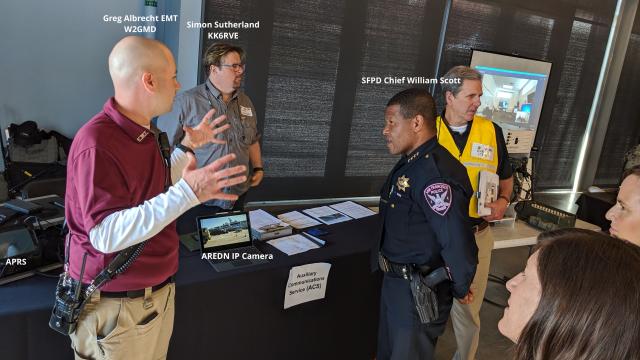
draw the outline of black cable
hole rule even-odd
[[[538,147],[534,146],[531,150],[530,154],[531,162],[531,196],[529,200],[534,200],[533,198],[535,191],[536,185],[535,180],[536,182],[535,169],[535,159],[536,155],[535,155],[539,149]]]
[[[42,226],[38,217],[34,215],[31,215],[23,219],[23,225],[26,227],[35,227],[36,223],[38,227],[36,228],[41,231],[43,231],[44,230]],[[31,219],[33,218],[35,220],[31,223],[26,222]],[[46,220],[42,220],[44,221],[48,223]]]
[[[513,189],[511,201],[516,202],[524,200],[529,200],[532,198],[534,189],[533,179],[533,175],[529,173],[527,168],[529,159],[525,157],[526,158],[510,158],[513,176]]]
[[[27,227],[36,225],[37,223],[37,230],[42,231],[46,230],[43,226],[42,224],[49,225],[49,227],[57,226],[60,224],[55,224],[53,223],[49,220],[43,219],[35,215],[31,215],[23,219],[23,225],[27,226]],[[32,217],[35,221],[32,223],[27,223],[27,220],[31,219]],[[61,231],[61,233],[64,229],[64,227]]]

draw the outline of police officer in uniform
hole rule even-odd
[[[377,359],[433,359],[437,337],[443,333],[454,297],[466,302],[473,300],[468,288],[475,274],[477,259],[477,248],[468,220],[468,208],[472,190],[465,168],[445,149],[438,144],[435,129],[435,104],[431,95],[424,89],[407,89],[392,97],[385,110],[385,126],[383,131],[390,153],[403,155],[388,177],[381,191],[380,212],[383,223],[380,242],[374,250],[380,267],[384,273],[381,295],[380,321],[378,338]],[[423,315],[431,311],[431,318]]]

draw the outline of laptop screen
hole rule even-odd
[[[200,243],[202,252],[213,252],[228,249],[249,246],[251,245],[251,235],[249,217],[247,212],[234,212],[201,217],[197,218]]]
[[[37,243],[35,242],[31,232],[25,227],[18,228],[0,232],[0,266],[5,264],[7,259],[13,257],[27,257],[37,251]]]

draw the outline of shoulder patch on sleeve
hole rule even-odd
[[[452,202],[452,190],[449,184],[443,183],[435,183],[428,186],[424,189],[424,197],[427,203],[432,210],[439,215],[443,216],[447,213],[451,206]]]

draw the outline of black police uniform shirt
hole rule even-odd
[[[469,222],[468,212],[469,200],[472,194],[472,188],[465,169],[434,137],[423,144],[410,154],[402,157],[393,169],[381,191],[380,212],[383,223],[381,253],[392,262],[406,264],[428,265],[433,269],[447,265],[452,278],[452,292],[455,297],[462,298],[467,294],[476,269],[478,249]]]

